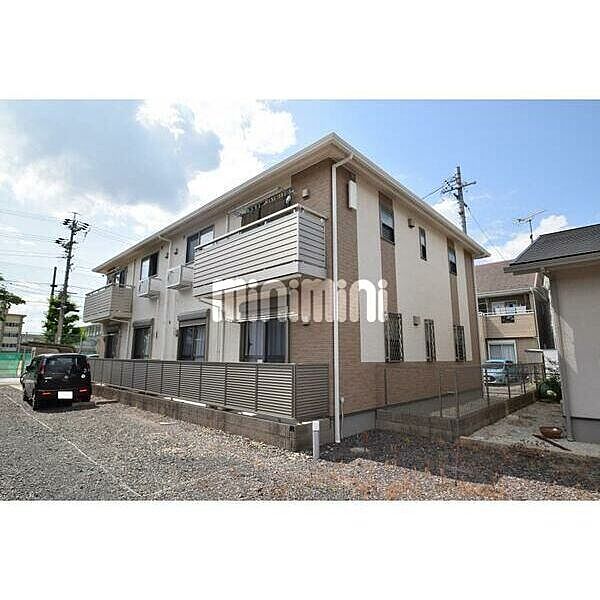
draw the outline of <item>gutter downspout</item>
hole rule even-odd
[[[168,300],[169,297],[168,292],[168,288],[166,287],[168,271],[171,265],[171,261],[172,239],[168,239],[158,234],[158,239],[165,242],[168,242],[168,255],[165,273],[165,284],[164,301],[162,325],[162,330],[161,353],[160,360],[166,360],[167,332]]]
[[[552,301],[555,307],[556,321],[556,328],[558,336],[558,353],[560,374],[561,378],[562,400],[565,416],[567,431],[567,438],[572,441],[573,440],[572,419],[571,409],[567,392],[567,386],[566,367],[564,357],[564,348],[561,321],[561,317],[559,299],[559,292],[557,282],[551,279]]]
[[[337,168],[350,161],[354,156],[352,153],[340,161],[333,164],[331,168],[332,188],[332,243],[333,291],[333,356],[334,378],[334,424],[335,442],[340,444],[342,435],[341,428],[341,410],[340,387],[339,346],[339,301],[338,278],[338,234],[337,211]]]

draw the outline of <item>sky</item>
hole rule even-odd
[[[529,242],[528,226],[515,224],[514,219],[544,210],[534,221],[535,235],[600,221],[600,200],[595,178],[600,147],[600,101],[215,101],[189,100],[181,101],[0,101],[0,270],[9,288],[28,301],[12,311],[27,314],[24,331],[40,333],[54,265],[58,267],[58,281],[62,281],[65,266],[54,240],[67,232],[60,222],[74,210],[92,227],[84,239],[80,234],[70,286],[75,302],[82,306],[85,292],[103,286],[104,279],[90,269],[171,221],[196,208],[333,130],[455,223],[459,222],[454,198],[437,193],[430,195],[460,164],[464,179],[478,182],[466,190],[468,232],[492,253],[491,260],[513,259]]]

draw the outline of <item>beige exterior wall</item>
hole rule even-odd
[[[446,235],[430,223],[419,218],[396,201],[394,207],[396,238],[395,249],[398,311],[403,314],[404,328],[405,361],[422,361],[426,360],[424,336],[424,319],[434,319],[437,361],[455,361],[455,355],[452,324],[452,310]],[[419,226],[426,230],[427,244],[427,260],[421,260],[419,250]],[[411,229],[407,225],[409,216],[414,219],[415,227]],[[413,325],[413,316],[420,317],[419,325]],[[465,327],[465,338],[469,335],[468,323],[462,323]]]
[[[600,265],[583,268],[572,268],[551,272],[551,285],[553,300],[554,318],[559,319],[563,345],[558,347],[562,368],[566,369],[566,394],[571,410],[572,416],[576,418],[600,419]],[[558,301],[559,312],[556,314],[556,297]]]
[[[379,228],[379,193],[377,188],[365,179],[359,177],[357,181],[359,201],[357,215],[357,245],[359,278],[371,281],[376,285],[382,278],[382,264],[381,245],[386,242],[380,241]],[[367,317],[367,311],[365,297],[361,296],[360,304],[361,362],[381,362],[385,361],[384,334],[384,324],[380,321],[368,322]]]

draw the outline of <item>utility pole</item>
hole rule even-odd
[[[445,181],[445,185],[441,192],[442,194],[452,192],[458,203],[458,208],[462,229],[465,234],[467,233],[467,227],[465,210],[466,204],[464,201],[463,189],[469,186],[476,184],[476,181],[467,182],[463,182],[462,179],[460,166],[456,166],[456,174],[450,179]]]
[[[58,238],[55,242],[65,250],[66,265],[62,292],[60,294],[60,306],[56,333],[55,338],[55,343],[61,343],[64,320],[64,316],[68,294],[68,284],[73,254],[73,246],[76,244],[75,237],[78,232],[88,230],[89,224],[77,221],[77,213],[74,211],[72,219],[66,218],[63,223],[70,231],[70,235],[68,241],[63,238]]]
[[[56,265],[53,269],[53,276],[52,280],[51,289],[50,300],[52,301],[54,298],[55,293],[55,289],[57,286],[56,281],[57,269]]]
[[[533,244],[533,233],[532,222],[535,217],[545,212],[545,210],[540,210],[529,215],[525,217],[519,218],[514,219],[514,223],[521,224],[526,222],[529,224],[530,236],[530,243]]]

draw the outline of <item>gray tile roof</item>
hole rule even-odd
[[[495,292],[504,291],[508,292],[521,289],[529,289],[535,285],[536,274],[532,273],[515,275],[511,273],[505,273],[503,269],[510,264],[510,261],[503,261],[499,262],[487,263],[476,265],[475,270],[477,295],[480,296]]]
[[[523,266],[542,261],[572,257],[580,257],[587,254],[600,252],[600,224],[586,226],[542,235],[513,261],[509,261],[511,266]]]

